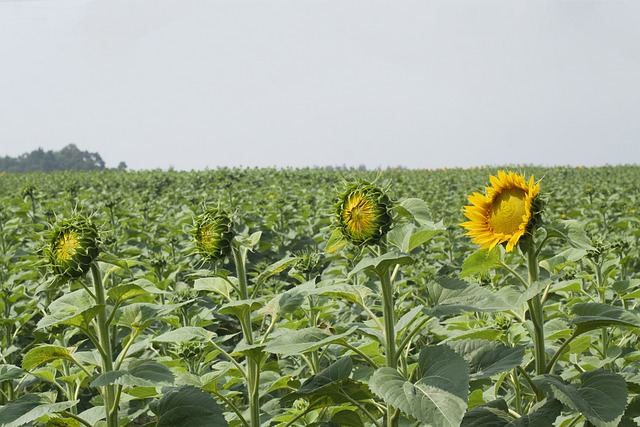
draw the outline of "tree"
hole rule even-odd
[[[0,157],[0,171],[9,172],[24,172],[72,170],[103,170],[106,164],[98,153],[91,153],[87,151],[82,151],[74,144],[70,144],[58,151],[44,151],[41,147],[29,153],[22,154],[16,158],[8,157]]]

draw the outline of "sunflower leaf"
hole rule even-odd
[[[550,224],[546,224],[542,227],[546,230],[548,237],[557,237],[563,239],[573,247],[575,248],[587,250],[595,250],[581,223],[575,220],[563,220],[561,221],[555,221]]]
[[[491,269],[503,266],[504,250],[501,246],[496,246],[491,250],[481,249],[472,254],[464,261],[461,272],[459,275],[460,278],[464,278],[473,275],[483,273]]]

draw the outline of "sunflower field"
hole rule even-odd
[[[587,168],[522,166],[518,167],[436,170],[337,171],[318,169],[220,169],[200,171],[115,171],[0,175],[0,427],[40,426],[57,427],[342,426],[359,427],[432,426],[437,427],[640,426],[640,165]]]

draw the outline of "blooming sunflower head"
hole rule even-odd
[[[470,220],[459,224],[469,231],[465,234],[472,238],[474,243],[480,244],[482,249],[491,249],[498,244],[506,244],[506,252],[511,251],[524,235],[532,231],[539,218],[541,203],[538,196],[540,187],[540,183],[535,183],[532,175],[528,182],[521,174],[499,170],[496,176],[490,176],[491,187],[486,187],[486,195],[475,192],[468,198],[472,204],[464,207],[464,215]]]
[[[227,213],[219,209],[209,209],[196,218],[194,233],[196,243],[197,251],[203,258],[210,260],[218,260],[223,258],[229,254],[231,249],[231,242],[233,238],[233,233],[232,229],[233,225],[232,221]]]
[[[50,265],[55,274],[64,279],[70,279],[82,277],[89,269],[92,263],[98,255],[100,250],[100,242],[98,230],[88,218],[78,215],[71,219],[63,221],[55,226],[52,232],[51,237],[47,251]]]
[[[365,181],[359,181],[348,186],[344,192],[339,195],[336,205],[335,214],[339,228],[346,239],[352,243],[359,245],[377,244],[390,228],[391,224],[391,213],[392,203],[383,190]]]

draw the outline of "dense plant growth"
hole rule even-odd
[[[130,172],[118,171],[5,174],[0,177],[0,427],[39,426],[247,426],[603,426],[640,426],[640,348],[638,344],[640,281],[640,166],[593,168],[513,168],[514,174],[498,174],[498,169],[375,172],[318,170],[224,169],[195,172]]]

